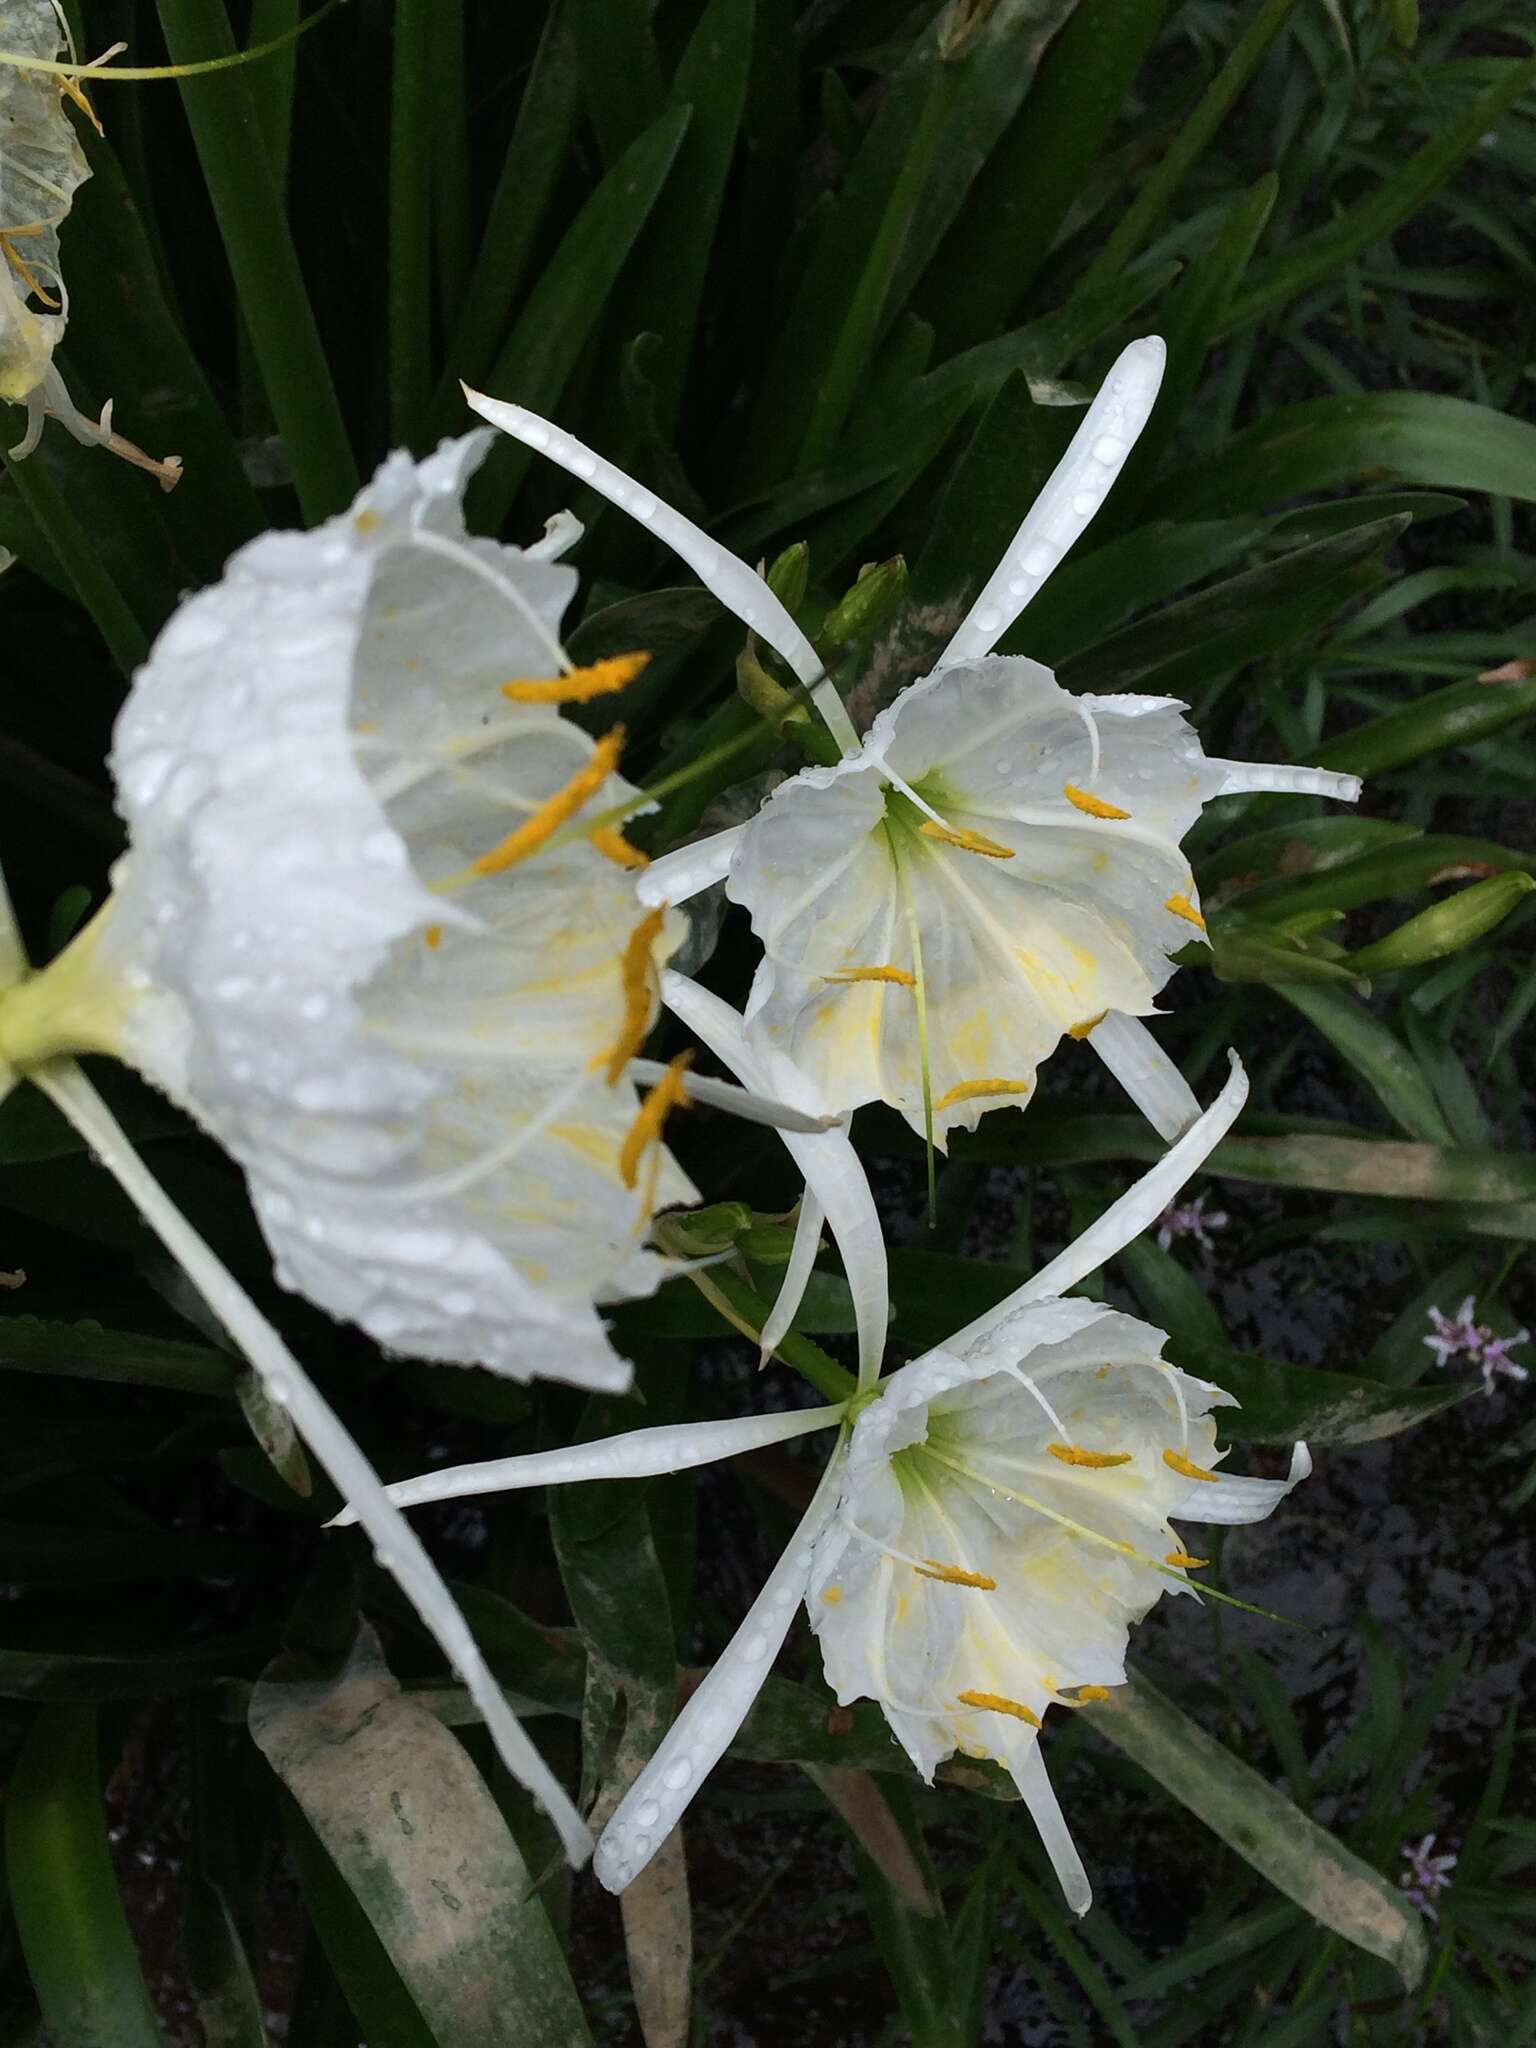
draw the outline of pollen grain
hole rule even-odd
[[[515,678],[501,685],[501,694],[510,701],[527,704],[579,703],[624,688],[646,668],[651,658],[648,653],[637,652],[610,657],[552,678]]]
[[[1063,795],[1076,809],[1085,814],[1102,820],[1128,820],[1132,813],[1067,782],[1063,787]]]
[[[426,927],[423,936],[424,943],[427,948],[434,951],[440,947],[444,934],[444,928],[441,924],[435,923]]]
[[[500,843],[471,863],[471,873],[484,876],[500,873],[537,852],[584,805],[616,769],[625,739],[624,727],[616,726],[596,742],[588,762],[559,790],[554,793]]]

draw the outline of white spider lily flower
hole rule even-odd
[[[872,1697],[924,1778],[952,1751],[996,1757],[1016,1780],[1074,1909],[1087,1910],[1088,1883],[1046,1775],[1038,1737],[1049,1706],[1074,1706],[1123,1681],[1128,1630],[1168,1587],[1187,1592],[1199,1564],[1169,1526],[1172,1521],[1238,1523],[1263,1519],[1311,1468],[1299,1444],[1284,1482],[1222,1476],[1211,1410],[1232,1397],[1162,1361],[1163,1333],[1105,1306],[1061,1296],[1149,1226],[1234,1121],[1247,1090],[1235,1058],[1232,1080],[1194,1128],[1083,1236],[1008,1299],[934,1350],[847,1401],[800,1412],[642,1430],[584,1446],[433,1473],[387,1489],[397,1507],[535,1485],[669,1473],[830,1427],[838,1440],[806,1515],[738,1631],[620,1803],[599,1841],[593,1867],[609,1889],[622,1890],[645,1866],[748,1714],[803,1598],[821,1646],[827,1677],[843,1703]]]
[[[27,407],[27,428],[22,441],[8,452],[17,461],[36,450],[47,417],[55,417],[78,443],[104,446],[157,476],[167,490],[180,479],[179,458],[156,461],[112,431],[110,402],[98,423],[77,411],[53,358],[68,323],[68,292],[60,269],[59,229],[71,209],[75,190],[91,173],[63,102],[70,97],[99,128],[88,101],[76,82],[39,69],[21,69],[0,61],[0,400]],[[45,65],[74,50],[58,0],[0,0],[0,50]]]
[[[882,1099],[940,1145],[951,1127],[972,1128],[988,1108],[1029,1097],[1038,1065],[1066,1035],[1086,1036],[1164,1137],[1176,1138],[1199,1114],[1192,1094],[1140,1022],[1174,969],[1168,955],[1204,930],[1195,883],[1178,844],[1211,797],[1246,790],[1290,790],[1355,799],[1357,777],[1209,760],[1173,700],[1125,695],[1073,698],[1040,663],[991,653],[1093,518],[1151,413],[1166,357],[1162,341],[1148,336],[1122,351],[1059,464],[931,674],[907,688],[858,743],[824,679],[813,696],[844,756],[835,767],[806,769],[779,787],[751,821],[661,859],[639,883],[643,900],[679,902],[717,880],[748,910],[765,952],[746,1011],[748,1039],[760,1053],[783,1053],[811,1079],[825,1108],[839,1113]],[[468,392],[469,404],[494,425],[549,456],[667,540],[714,594],[813,686],[821,674],[813,649],[747,566],[594,452],[526,410]]]
[[[136,678],[117,728],[112,764],[131,839],[105,910],[57,961],[0,1000],[0,1057],[21,1068],[59,1050],[101,1049],[126,1059],[186,1108],[242,1163],[282,1281],[398,1352],[618,1390],[629,1381],[598,1307],[652,1291],[669,1265],[644,1245],[655,1208],[696,1198],[660,1140],[661,1115],[685,1090],[671,1071],[640,1108],[628,1066],[655,1015],[657,971],[682,934],[680,916],[636,905],[627,846],[602,820],[636,794],[616,773],[620,733],[595,742],[558,713],[557,699],[591,696],[635,672],[632,660],[572,673],[555,632],[577,576],[554,559],[577,530],[572,521],[526,552],[465,536],[462,491],[491,438],[482,431],[418,463],[392,456],[350,511],[311,533],[270,533],[238,552],[220,582],[181,605]]]

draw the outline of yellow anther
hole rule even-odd
[[[649,1030],[653,992],[653,944],[664,928],[667,909],[665,904],[653,908],[632,931],[619,964],[626,1012],[616,1042],[606,1054],[599,1055],[593,1065],[605,1064],[608,1085],[616,1085],[631,1058],[637,1053]]]
[[[1097,1469],[1113,1468],[1133,1461],[1133,1454],[1098,1452],[1074,1445],[1051,1443],[1046,1447],[1051,1455],[1069,1466]]]
[[[595,744],[590,759],[564,787],[556,792],[497,846],[471,863],[471,872],[481,876],[499,873],[535,853],[567,822],[615,771],[625,739],[624,727],[616,726]]]
[[[981,834],[946,825],[936,820],[927,819],[919,829],[922,835],[958,849],[996,859],[1009,859],[1014,857],[1014,851]]]
[[[626,1188],[633,1189],[637,1183],[641,1159],[651,1145],[660,1143],[666,1118],[672,1109],[686,1107],[688,1102],[683,1077],[692,1060],[692,1051],[685,1051],[671,1061],[663,1075],[645,1097],[621,1148],[619,1160],[620,1176]]]
[[[950,1584],[990,1591],[996,1590],[997,1582],[988,1575],[970,1571],[929,1558],[922,1565],[913,1567],[922,1576]]]
[[[432,924],[426,928],[423,935],[424,943],[429,950],[435,950],[441,945],[444,933],[444,927],[440,924]]]
[[[0,247],[8,260],[22,278],[29,293],[37,297],[48,311],[59,311],[61,306],[61,300],[46,288],[11,244],[10,234],[25,234],[36,230],[21,228],[0,235]]]
[[[1028,1706],[1000,1695],[986,1692],[969,1690],[958,1693],[960,1703],[972,1707],[1006,1714],[1022,1721],[1037,1729],[1042,1727],[1042,1720]]]
[[[1185,1569],[1194,1569],[1203,1567],[1209,1564],[1209,1559],[1197,1557],[1176,1549],[1166,1554],[1165,1561],[1168,1565]]]
[[[856,983],[863,982],[896,984],[905,987],[916,988],[916,978],[912,973],[890,964],[854,967],[837,970],[822,977],[825,981],[837,983]]]
[[[1194,1463],[1184,1455],[1169,1448],[1162,1452],[1163,1462],[1174,1471],[1189,1479],[1210,1483],[1219,1483],[1218,1475]]]
[[[1132,816],[1129,812],[1067,782],[1063,787],[1063,795],[1078,810],[1092,817],[1108,820],[1125,820]]]
[[[1202,932],[1206,930],[1206,920],[1185,894],[1175,894],[1166,899],[1165,908],[1194,926]]]
[[[500,693],[512,702],[535,704],[584,702],[625,687],[645,669],[651,658],[648,653],[637,652],[608,658],[556,677],[545,679],[516,678],[503,684]]]
[[[998,1079],[982,1079],[956,1084],[932,1104],[935,1114],[962,1101],[990,1096],[1006,1096],[1027,1094],[1033,1085],[1030,1081]]]
[[[1085,1040],[1091,1033],[1105,1018],[1107,1011],[1101,1011],[1100,1013],[1075,1025],[1068,1027],[1067,1034],[1071,1039],[1078,1041]]]
[[[1111,1696],[1110,1689],[1101,1685],[1088,1684],[1080,1686],[1077,1690],[1076,1697],[1079,1702],[1098,1702],[1108,1700]]]
[[[622,868],[630,870],[643,869],[649,865],[650,857],[629,843],[616,826],[599,826],[588,835],[592,844],[602,855]]]

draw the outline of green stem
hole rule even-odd
[[[414,446],[422,433],[430,388],[433,75],[436,0],[395,0],[390,137],[388,321],[391,436],[397,445]]]
[[[35,457],[19,463],[6,456],[6,465],[15,491],[70,580],[81,603],[95,623],[115,663],[127,678],[148,655],[149,639],[97,549],[40,461]]]
[[[748,1282],[725,1266],[690,1270],[688,1277],[724,1320],[753,1342],[759,1342],[770,1309]],[[860,1391],[857,1380],[808,1338],[789,1332],[780,1341],[773,1355],[796,1371],[831,1402],[844,1403]]]
[[[1150,174],[1076,288],[1078,296],[1104,286],[1114,279],[1144,244],[1183,177],[1215,137],[1269,45],[1296,5],[1298,0],[1267,0],[1235,46],[1154,171]]]
[[[344,508],[356,491],[358,479],[338,401],[246,79],[237,67],[210,77],[181,78],[178,83],[237,292],[277,426],[285,442],[303,515],[312,524]],[[160,23],[174,62],[192,62],[210,41],[220,57],[237,53],[222,0],[157,0]]]

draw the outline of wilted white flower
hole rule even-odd
[[[0,400],[27,407],[27,431],[10,456],[19,460],[36,449],[46,416],[56,417],[77,442],[105,446],[158,476],[167,489],[180,478],[177,457],[157,462],[112,431],[110,403],[98,424],[76,409],[52,358],[68,323],[68,295],[60,267],[58,230],[70,211],[75,190],[91,174],[63,103],[70,97],[94,123],[95,116],[78,84],[42,69],[22,69],[0,60],[0,339]],[[58,0],[0,0],[0,51],[46,64],[73,50]]]
[[[990,652],[1093,518],[1149,415],[1163,370],[1164,344],[1154,338],[1132,344],[1117,360],[1065,456],[931,675],[910,686],[859,740],[813,649],[760,578],[685,519],[587,448],[522,408],[469,394],[476,411],[631,512],[677,550],[717,598],[782,655],[808,687],[844,757],[834,766],[807,768],[778,787],[754,819],[660,860],[639,885],[644,898],[677,902],[717,880],[748,909],[764,951],[745,1014],[748,1038],[760,1051],[784,1054],[813,1080],[824,1108],[840,1112],[883,1099],[941,1144],[951,1127],[971,1128],[988,1108],[1029,1096],[1038,1065],[1065,1035],[1087,1037],[1165,1137],[1176,1137],[1198,1113],[1192,1094],[1139,1022],[1174,969],[1169,954],[1205,930],[1194,881],[1178,844],[1212,796],[1246,790],[1295,790],[1354,799],[1359,780],[1311,769],[1257,767],[1207,758],[1175,701],[1126,694],[1073,698],[1040,663]]]
[[[186,1108],[241,1161],[283,1281],[400,1352],[614,1389],[628,1383],[597,1306],[653,1290],[667,1265],[644,1244],[655,1207],[694,1199],[689,1183],[659,1143],[660,1112],[681,1090],[670,1073],[649,1110],[638,1107],[630,1062],[655,1014],[657,969],[680,936],[681,919],[636,905],[625,845],[602,819],[635,796],[616,771],[621,733],[596,742],[560,715],[555,701],[623,681],[634,662],[571,674],[556,634],[577,577],[556,559],[575,526],[526,551],[465,536],[462,490],[490,437],[480,433],[417,463],[393,456],[347,514],[310,533],[269,533],[238,552],[219,583],[181,605],[138,675],[117,728],[112,764],[131,838],[104,911],[54,964],[0,1001],[0,1054],[18,1067],[52,1051],[88,1047],[124,1057]]]
[[[1200,1564],[1168,1526],[1174,1520],[1234,1524],[1263,1518],[1311,1467],[1300,1445],[1284,1483],[1219,1475],[1212,1408],[1231,1397],[1162,1361],[1162,1333],[1102,1305],[1060,1297],[1146,1228],[1233,1122],[1247,1089],[1235,1060],[1233,1080],[1194,1128],[1078,1241],[1007,1300],[938,1348],[846,1401],[812,1410],[643,1430],[574,1448],[429,1474],[389,1489],[398,1506],[516,1487],[671,1472],[826,1428],[839,1439],[806,1516],[738,1631],[619,1805],[599,1842],[594,1868],[610,1889],[622,1889],[644,1867],[747,1715],[803,1598],[821,1644],[827,1676],[842,1702],[873,1697],[924,1778],[953,1750],[997,1758],[1016,1780],[1073,1907],[1086,1911],[1089,1886],[1047,1779],[1038,1739],[1047,1708],[1090,1700],[1123,1680],[1127,1632],[1168,1586],[1185,1591]]]

